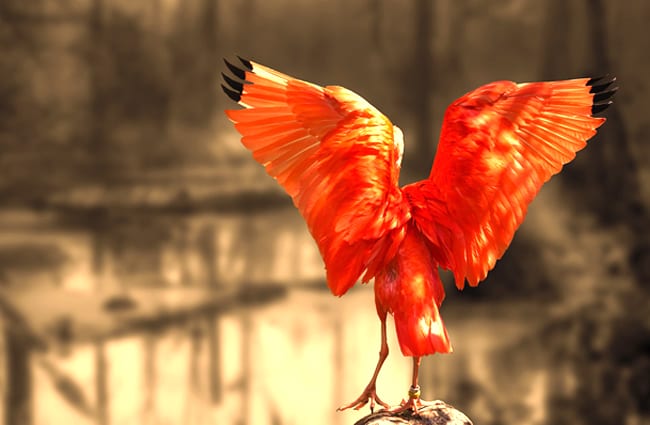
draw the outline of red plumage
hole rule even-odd
[[[327,282],[333,294],[341,296],[360,279],[365,283],[374,278],[376,307],[382,324],[382,353],[373,378],[361,397],[347,407],[361,407],[369,399],[382,403],[375,394],[375,381],[384,359],[386,315],[393,314],[402,354],[416,358],[413,385],[417,387],[417,369],[421,355],[451,352],[451,344],[438,310],[445,296],[437,268],[441,267],[453,271],[457,288],[462,289],[466,280],[473,286],[483,280],[506,250],[539,189],[583,148],[605,119],[591,116],[609,105],[616,89],[608,89],[614,79],[583,79],[517,84],[506,80],[485,85],[452,102],[445,114],[437,153],[429,178],[402,188],[398,186],[403,144],[401,131],[367,101],[351,91],[337,86],[322,87],[291,77],[253,62],[241,60],[243,67],[227,66],[242,82],[225,76],[224,92],[246,109],[225,111],[243,137],[241,142],[290,195],[319,247],[327,272]],[[412,396],[409,405],[416,407],[417,397]]]

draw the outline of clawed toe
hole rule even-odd
[[[418,410],[426,406],[434,405],[434,402],[426,401],[419,398],[410,398],[407,400],[402,400],[399,406],[389,409],[390,413],[400,413],[405,411],[410,410],[414,413],[418,413]]]
[[[387,410],[390,406],[379,398],[374,388],[366,388],[362,394],[358,398],[352,402],[344,406],[339,407],[336,411],[341,411],[346,410],[351,408],[355,410],[359,410],[365,406],[370,402],[370,409],[372,414],[377,404],[381,406]]]

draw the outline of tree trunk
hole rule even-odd
[[[109,180],[110,168],[109,148],[107,134],[109,130],[106,123],[107,108],[109,103],[109,96],[106,92],[105,71],[107,67],[106,61],[105,24],[105,7],[104,0],[93,0],[90,16],[89,30],[92,43],[89,47],[91,51],[88,57],[90,70],[90,110],[90,139],[87,146],[92,164],[90,168],[91,180],[101,184],[105,183]]]
[[[434,3],[430,0],[416,0],[415,13],[415,45],[411,68],[408,72],[413,76],[409,79],[414,83],[410,88],[414,96],[413,111],[416,133],[416,153],[414,163],[417,172],[426,172],[431,165],[434,154],[431,126],[433,111],[431,100],[431,94],[434,88],[433,72],[434,62],[432,47],[432,22],[434,18]]]
[[[607,122],[600,131],[599,143],[593,143],[591,147],[598,153],[598,163],[584,167],[594,173],[592,183],[597,189],[593,194],[600,204],[598,209],[601,213],[601,219],[606,223],[619,220],[626,216],[635,221],[630,215],[640,202],[640,189],[638,167],[629,146],[628,137],[620,110],[615,104],[606,111]],[[587,28],[591,45],[588,49],[592,53],[590,66],[588,70],[596,76],[612,72],[612,65],[607,53],[607,40],[608,34],[603,0],[587,0],[585,6],[587,13]],[[619,201],[612,202],[615,198]]]
[[[545,41],[542,53],[543,57],[541,74],[542,80],[551,80],[565,78],[563,74],[564,70],[569,62],[569,30],[571,27],[570,2],[563,0],[549,0],[546,4],[546,17],[544,29],[544,39]]]
[[[8,323],[3,324],[4,329],[6,352],[6,390],[4,407],[5,409],[5,423],[9,425],[28,425],[32,423],[32,397],[31,352],[27,339],[22,335]]]
[[[371,27],[371,40],[373,48],[377,51],[382,51],[382,38],[381,34],[382,24],[382,0],[370,0],[369,8],[372,16]]]
[[[614,100],[614,105],[606,111],[607,121],[600,131],[599,142],[593,146],[598,154],[598,162],[588,167],[594,175],[591,181],[595,188],[593,195],[599,204],[600,218],[606,223],[625,221],[633,230],[633,239],[629,263],[641,286],[650,279],[650,231],[650,214],[645,210],[642,199],[639,167],[635,159],[621,111]],[[615,72],[607,50],[608,33],[605,4],[602,0],[586,0],[588,39],[591,43],[589,50],[592,54],[589,71],[596,75]]]

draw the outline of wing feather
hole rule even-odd
[[[225,111],[240,134],[242,143],[288,193],[304,218],[319,248],[327,269],[328,285],[334,294],[342,296],[361,276],[365,282],[373,277],[391,249],[385,237],[390,231],[400,235],[400,228],[410,218],[397,185],[399,175],[399,144],[395,142],[393,124],[360,96],[339,86],[322,87],[294,78],[254,62],[242,60],[243,69],[227,62],[228,69],[243,82],[224,76],[226,94],[246,109]]]
[[[563,165],[574,159],[577,151],[583,148],[605,119],[592,116],[612,102],[608,100],[617,90],[608,88],[614,80],[586,79],[518,84],[506,81],[491,83],[465,95],[450,105],[446,112],[437,153],[429,179],[404,188],[410,201],[422,205],[411,212],[416,222],[428,239],[441,250],[440,265],[453,270],[457,287],[462,288],[466,280],[473,286],[483,279],[503,254],[525,216],[528,206],[543,184],[562,169]]]

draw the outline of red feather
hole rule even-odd
[[[326,267],[328,284],[334,295],[343,295],[359,278],[366,282],[375,277],[375,300],[380,317],[393,313],[402,354],[416,357],[452,349],[438,309],[445,298],[437,267],[453,270],[457,287],[462,289],[466,280],[476,286],[504,253],[525,216],[527,207],[544,183],[583,148],[605,119],[592,117],[592,112],[603,109],[614,90],[605,91],[610,83],[588,79],[518,84],[507,81],[495,82],[476,89],[453,102],[446,111],[436,157],[429,178],[402,188],[398,187],[402,145],[401,133],[388,119],[357,94],[338,86],[322,87],[290,77],[256,63],[242,60],[243,69],[227,64],[243,83],[224,77],[230,88],[224,87],[225,92],[246,109],[226,111],[242,136],[242,143],[291,196],[318,245]],[[596,106],[593,92],[599,93]]]

